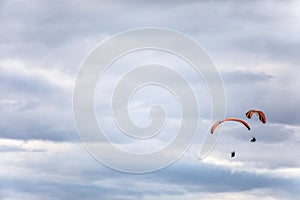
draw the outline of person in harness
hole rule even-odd
[[[231,157],[235,157],[235,151],[234,151],[232,152],[231,153]]]

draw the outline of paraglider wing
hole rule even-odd
[[[250,130],[250,127],[247,122],[244,121],[240,119],[236,118],[226,118],[226,119],[216,122],[211,128],[211,133],[213,134],[214,131],[218,126],[219,125],[224,122],[231,121],[235,121],[241,123],[249,130]]]
[[[259,119],[262,123],[266,123],[266,117],[264,113],[262,111],[258,110],[251,110],[246,113],[246,117],[250,119],[250,117],[251,119],[254,113],[258,115]]]

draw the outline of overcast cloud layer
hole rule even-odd
[[[252,1],[247,3],[239,1],[91,1],[4,1],[0,2],[0,191],[0,199],[6,200],[21,199],[27,200],[44,199],[149,199],[173,200],[183,199],[300,199],[300,113],[298,109],[300,98],[298,90],[300,86],[300,38],[300,14],[298,1]],[[200,162],[194,157],[200,149],[201,141],[197,140],[186,154],[172,166],[153,173],[138,175],[120,173],[103,166],[92,158],[80,144],[73,119],[72,106],[72,93],[77,74],[83,61],[95,47],[108,38],[122,31],[134,28],[152,26],[173,29],[188,35],[204,47],[216,65],[223,79],[226,92],[227,116],[244,117],[244,113],[249,109],[255,108],[264,110],[267,116],[268,123],[263,125],[256,120],[251,121],[252,130],[250,134],[245,130],[234,124],[227,124],[215,149],[207,158]],[[178,122],[178,113],[167,93],[159,93],[159,98],[153,98],[154,91],[150,95],[145,92],[138,93],[134,100],[132,117],[140,126],[149,123],[146,112],[149,102],[156,100],[165,105],[170,118],[165,134],[147,145],[131,143],[128,139],[118,136],[112,126],[105,127],[112,134],[110,140],[128,150],[144,148],[145,151],[167,144]],[[171,60],[164,55],[149,52],[130,57],[118,65],[131,64],[135,59],[146,62],[156,57],[162,62]],[[207,96],[200,96],[201,123],[206,124],[210,117]],[[190,71],[183,70],[200,95],[205,89],[202,82],[189,75]],[[97,103],[97,113],[106,116],[108,111],[106,98]],[[237,150],[237,157],[233,159],[229,158],[231,150]],[[118,71],[113,71],[108,80],[118,77]],[[258,139],[256,143],[248,143],[252,135]],[[181,67],[175,59],[168,64]]]

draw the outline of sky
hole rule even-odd
[[[271,200],[300,198],[300,115],[298,108],[300,97],[298,90],[300,86],[299,56],[300,46],[299,1],[252,1],[248,2],[236,1],[123,1],[119,0],[113,1],[14,1],[0,0],[0,187],[0,200],[22,199],[26,200],[91,199],[115,200],[122,199],[162,200],[197,199],[266,199]],[[80,141],[73,115],[73,92],[77,76],[84,61],[94,49],[106,40],[121,32],[142,27],[159,27],[173,30],[183,33],[201,45],[213,61],[223,80],[226,98],[226,116],[245,118],[245,112],[254,108],[263,110],[267,117],[267,123],[263,126],[256,117],[250,121],[252,129],[250,133],[242,127],[234,123],[226,124],[215,148],[204,160],[195,158],[201,147],[201,138],[196,140],[183,156],[170,166],[151,173],[133,174],[117,171],[102,164],[89,154]],[[173,95],[159,87],[152,87],[135,93],[129,104],[132,119],[137,125],[146,126],[149,122],[148,106],[158,103],[164,105],[169,119],[164,128],[163,134],[148,142],[144,140],[137,142],[117,131],[113,123],[107,122],[104,129],[112,143],[127,151],[146,153],[159,149],[169,144],[178,128],[180,115],[176,100]],[[199,130],[201,137],[206,131],[210,117],[209,95],[202,80],[194,76],[188,65],[165,53],[151,51],[137,52],[120,59],[105,79],[104,89],[96,91],[96,115],[100,121],[109,118],[110,93],[112,85],[120,76],[122,66],[138,65],[154,61],[171,65],[187,78],[196,91],[200,112],[199,120],[204,127]],[[258,139],[256,143],[248,142],[253,135]],[[235,158],[230,158],[230,153],[234,149],[237,154]],[[131,162],[132,167],[138,163]]]

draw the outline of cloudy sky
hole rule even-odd
[[[66,199],[159,199],[163,200],[196,199],[300,199],[300,113],[298,107],[300,100],[298,89],[300,85],[300,38],[300,3],[296,1],[252,1],[248,3],[237,1],[107,1],[13,1],[0,0],[0,185],[0,200],[22,199],[27,200],[43,199],[47,200]],[[244,117],[246,110],[254,108],[261,109],[266,113],[268,124],[262,126],[256,118],[250,121],[252,130],[250,134],[242,127],[232,123],[225,125],[220,139],[212,153],[202,161],[195,157],[200,148],[201,143],[196,141],[183,157],[170,166],[155,172],[143,174],[131,174],[119,172],[102,165],[87,152],[80,142],[73,117],[72,98],[76,78],[83,62],[94,49],[105,40],[123,31],[140,27],[158,27],[171,29],[183,33],[192,38],[204,47],[222,76],[226,94],[226,116]],[[145,90],[135,94],[129,107],[132,111],[132,119],[138,125],[145,126],[149,122],[148,107],[157,101],[166,107],[170,118],[163,135],[148,143],[135,143],[114,130],[113,124],[107,123],[106,132],[111,133],[110,140],[121,148],[131,151],[150,152],[165,145],[175,136],[179,110],[173,96],[160,88],[150,88],[151,92]],[[154,62],[173,64],[182,69],[198,93],[199,109],[204,112],[199,117],[203,124],[210,120],[208,111],[209,95],[201,94],[206,91],[201,80],[196,81],[183,63],[162,53],[148,51],[135,54],[121,60],[106,79],[111,84],[119,74],[118,66],[131,65],[139,65],[150,60]],[[103,119],[109,111],[109,102],[100,90],[97,95],[96,112],[98,118]],[[230,158],[230,153],[234,149],[237,153],[236,158]],[[253,144],[248,141],[254,135],[258,141]],[[104,91],[109,91],[109,83]]]

